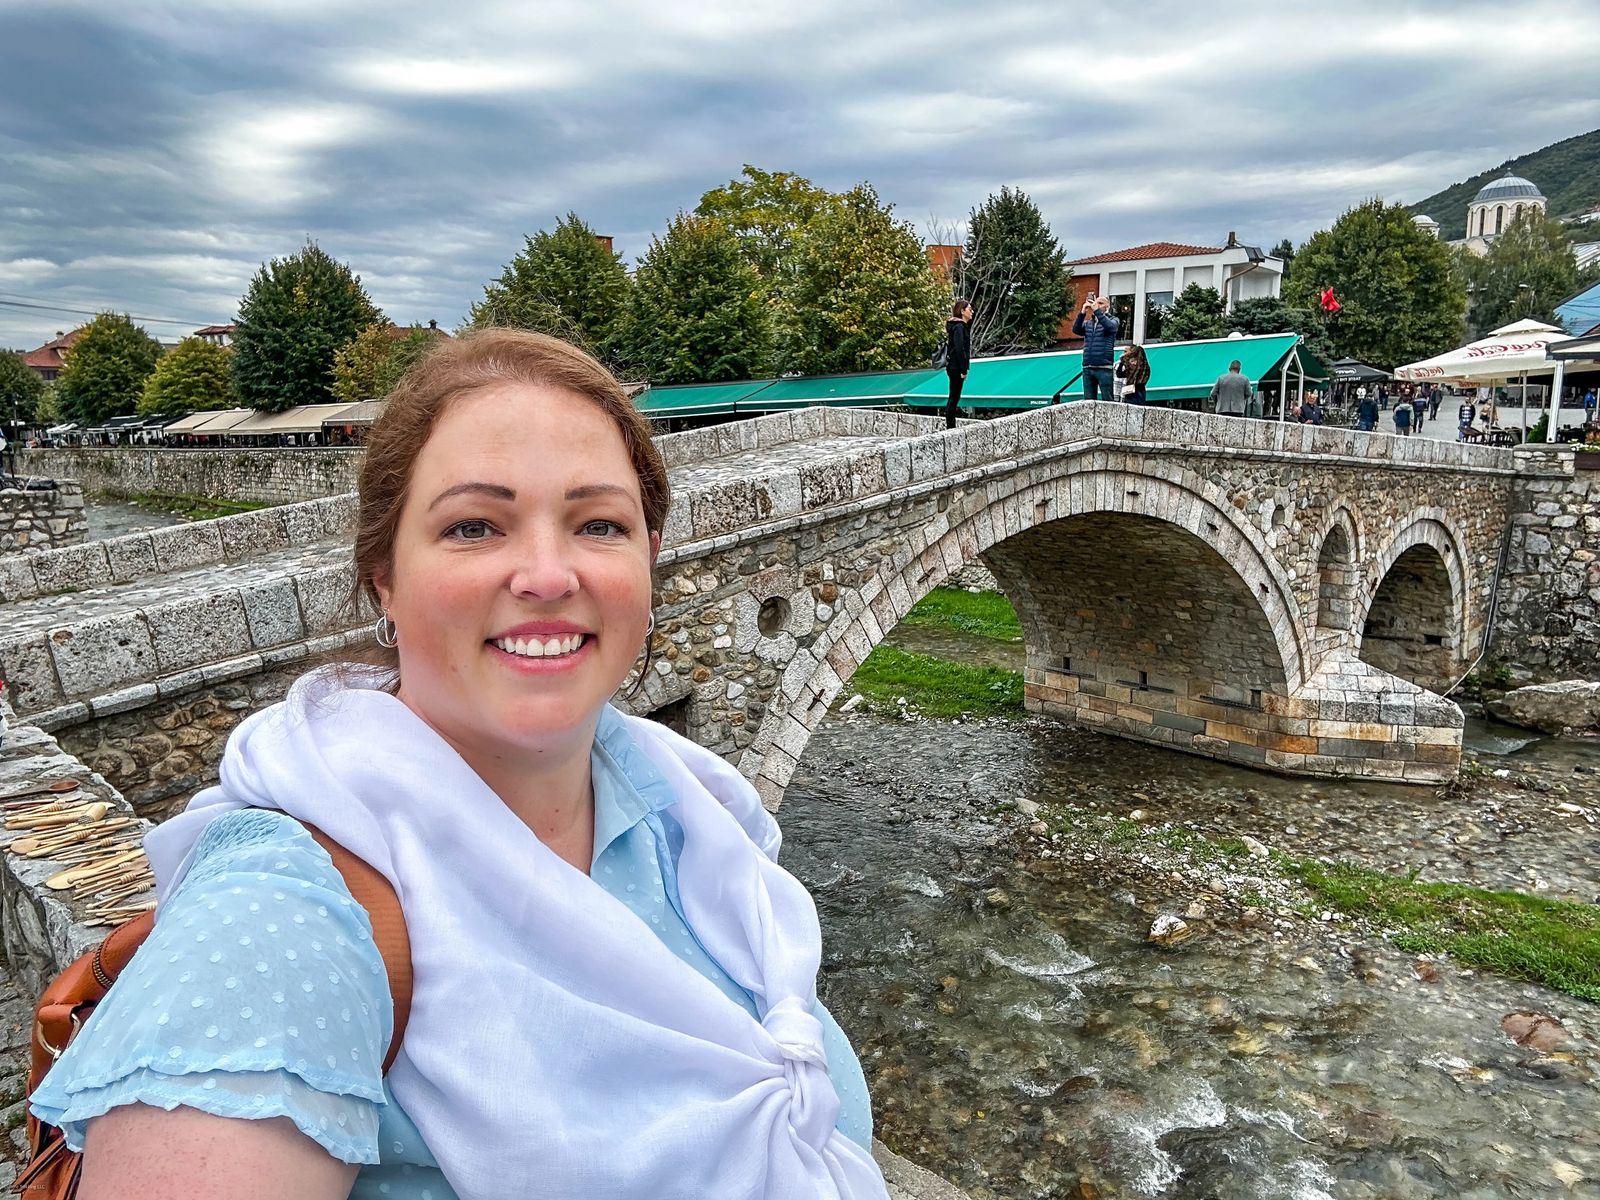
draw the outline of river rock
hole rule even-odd
[[[1571,1043],[1571,1036],[1560,1021],[1550,1015],[1536,1012],[1521,1011],[1507,1014],[1501,1021],[1502,1031],[1514,1042],[1543,1053],[1548,1053],[1562,1049]]]
[[[1584,729],[1600,727],[1600,682],[1570,680],[1555,683],[1526,686],[1507,693],[1488,705],[1491,713],[1502,721],[1557,735],[1566,729]]]
[[[1173,914],[1164,913],[1156,917],[1147,936],[1147,941],[1161,945],[1175,945],[1193,936],[1193,932],[1185,921]]]
[[[1257,839],[1248,835],[1244,835],[1241,840],[1251,858],[1267,858],[1270,852],[1268,847]]]
[[[1041,808],[1038,802],[1025,798],[1019,797],[1015,803],[1017,811],[1024,817],[1031,819],[1037,817]]]

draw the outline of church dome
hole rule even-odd
[[[1485,185],[1477,194],[1472,203],[1476,204],[1507,200],[1535,199],[1542,201],[1546,199],[1536,185],[1529,180],[1508,173],[1508,174]]]
[[[1438,227],[1438,222],[1426,214],[1419,214],[1413,217],[1413,223],[1420,226],[1433,227]]]

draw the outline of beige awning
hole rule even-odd
[[[226,430],[251,416],[255,410],[244,408],[238,408],[195,413],[168,427],[165,432],[171,433],[206,434],[216,434]]]
[[[323,422],[324,426],[369,425],[375,422],[382,414],[387,402],[380,399],[364,401],[348,406],[345,410],[330,418],[325,418]]]
[[[231,437],[318,433],[326,421],[356,405],[341,403],[301,406],[277,413],[257,412],[227,430]]]

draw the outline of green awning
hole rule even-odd
[[[707,415],[731,414],[738,410],[740,401],[766,388],[773,380],[760,380],[704,384],[652,386],[635,398],[635,406],[647,417],[683,417]]]
[[[740,401],[738,406],[741,411],[769,411],[817,405],[844,407],[855,405],[865,406],[900,403],[909,391],[933,377],[943,378],[943,372],[930,369],[909,370],[779,379],[771,382],[758,393]]]
[[[1299,335],[1288,333],[1172,343],[1154,343],[1145,347],[1152,374],[1146,388],[1147,399],[1154,402],[1207,398],[1217,378],[1228,371],[1232,360],[1239,359],[1242,373],[1254,384],[1276,381],[1284,359],[1296,349]],[[1073,394],[1081,397],[1081,385],[1077,385]]]
[[[1056,401],[1081,375],[1081,350],[972,360],[963,390],[961,407],[1026,408],[1046,406]],[[904,397],[904,403],[917,407],[941,407],[947,402],[948,386],[944,371],[937,371]]]

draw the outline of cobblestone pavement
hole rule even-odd
[[[819,460],[856,454],[905,440],[896,436],[835,435],[764,447],[742,453],[675,467],[669,471],[669,480],[675,492],[716,486],[754,475],[765,475],[784,471]]]
[[[250,563],[213,563],[188,570],[149,577],[126,584],[108,585],[63,595],[51,595],[5,605],[6,636],[17,636],[99,616],[143,608],[180,598],[337,564],[349,555],[348,539],[334,539],[262,555]]]

